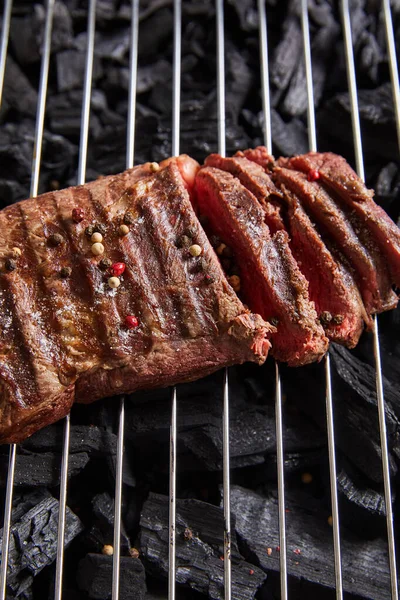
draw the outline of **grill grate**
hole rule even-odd
[[[392,600],[398,600],[398,593],[393,518],[379,343],[378,321],[375,317],[374,322],[373,337],[385,497]],[[327,426],[332,506],[336,591],[336,598],[343,598],[338,501],[337,492],[332,388],[329,353],[325,358]],[[31,196],[37,196],[39,181],[54,5],[55,0],[47,0],[47,8],[41,67],[34,148],[32,167]],[[282,399],[279,366],[276,362],[276,378],[275,401],[279,515],[281,599],[288,600],[287,582]],[[230,471],[229,442],[229,372],[225,369],[223,380],[223,448],[224,566],[225,600],[231,600]],[[341,0],[340,7],[342,19],[357,171],[360,177],[364,179],[364,168],[349,6],[348,0]],[[171,399],[170,465],[169,577],[168,596],[170,600],[175,600],[176,551],[176,486],[177,464],[176,444],[177,436],[177,390],[173,387]],[[95,33],[96,0],[90,0],[88,12],[88,39],[85,72],[78,173],[78,184],[84,184],[86,170]],[[119,596],[122,475],[124,440],[124,398],[120,399],[116,472],[114,548],[113,565],[112,598],[117,600]],[[134,159],[139,17],[139,0],[132,1],[130,72],[126,166],[132,168]],[[182,0],[174,0],[173,110],[172,119],[172,155],[179,155],[180,127],[181,43]],[[65,512],[66,508],[70,421],[68,415],[65,420],[61,470],[60,503],[55,590],[55,600],[62,600]],[[225,75],[224,52],[224,0],[216,0],[218,127],[218,152],[225,156]],[[264,144],[271,149],[271,130],[267,36],[267,16],[265,0],[258,0],[262,91]],[[303,34],[308,104],[307,109],[309,144],[310,150],[317,150],[308,11],[308,0],[301,0],[301,18]],[[16,455],[17,446],[13,443],[10,447],[4,518],[2,557],[0,572],[0,600],[5,600],[9,541]],[[389,58],[396,118],[396,123],[400,152],[400,94],[390,0],[382,0],[382,5]],[[0,50],[0,104],[2,95],[12,7],[12,0],[5,0]]]

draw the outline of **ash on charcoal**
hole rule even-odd
[[[68,49],[60,52],[56,55],[57,73],[57,88],[59,92],[62,92],[74,89],[81,88],[84,80],[86,55],[83,51],[72,49]],[[93,63],[93,72],[92,81],[95,82],[104,74],[100,60],[96,57]]]
[[[372,367],[356,358],[354,354],[344,348],[332,344],[330,351],[332,358],[332,378],[335,403],[335,434],[336,443],[348,460],[371,480],[377,483],[382,483],[382,467],[377,404],[376,403],[375,372]],[[317,365],[300,370],[292,370],[290,377],[287,381],[288,393],[301,412],[305,413],[325,430],[326,416],[325,409],[321,400],[324,396],[324,372]],[[397,473],[397,467],[392,453],[398,444],[399,421],[391,405],[390,383],[386,380],[383,385],[387,391],[386,420],[389,439],[389,463],[392,476]],[[303,401],[306,396],[307,402]]]
[[[222,600],[224,596],[224,566],[221,557],[223,553],[223,511],[218,507],[196,500],[177,500],[177,516],[176,581],[200,592],[207,594],[210,599]],[[169,501],[167,496],[151,493],[143,507],[140,525],[140,548],[144,561],[150,572],[164,578],[168,575],[169,530],[168,525]],[[264,581],[266,576],[261,570],[245,561],[239,554],[235,537],[232,538],[232,597],[236,600],[249,600],[254,598],[257,591]],[[191,535],[185,537],[185,530],[191,531]]]
[[[46,566],[51,564],[55,560],[57,551],[57,537],[59,506],[58,500],[48,495],[35,505],[12,524],[10,532],[7,584],[14,592],[21,587],[26,587],[28,578],[29,582]],[[65,544],[67,547],[75,537],[83,530],[83,526],[79,518],[67,507],[66,511]],[[3,530],[0,530],[1,546],[3,537]]]
[[[76,425],[72,425],[70,429],[70,441],[69,450],[70,454],[74,454],[83,452],[91,457],[116,455],[117,436],[113,433],[95,426]],[[21,444],[22,449],[32,452],[55,452],[61,453],[63,441],[63,424],[56,424],[45,428],[35,433]]]
[[[25,115],[34,117],[36,115],[37,101],[37,93],[30,83],[26,76],[10,55],[7,58],[6,68],[4,78],[3,99],[4,105],[0,113],[0,117],[4,117],[4,113],[9,109],[16,110]]]
[[[95,518],[95,526],[92,528],[90,537],[98,540],[96,541],[102,545],[97,549],[100,551],[104,545],[108,544],[113,545],[114,523],[114,511],[115,507],[114,500],[107,491],[95,496],[92,501],[93,515]],[[127,534],[123,523],[121,523],[121,551],[124,553],[128,553],[129,549],[132,545]]]
[[[311,503],[299,504],[299,497],[288,490],[285,497],[286,515],[286,528],[288,544],[287,557],[288,572],[290,576],[321,584],[331,588],[335,587],[332,529],[327,522],[328,515]],[[266,497],[255,492],[236,486],[231,487],[231,508],[236,517],[236,530],[242,549],[266,571],[279,571],[279,553],[276,549],[279,545],[278,522],[278,502],[276,494],[270,494]],[[351,534],[341,527],[342,559],[344,590],[366,598],[387,598],[386,594],[390,587],[388,568],[387,543],[383,537],[366,542]],[[266,551],[269,546],[272,550],[271,555]]]
[[[31,13],[22,18],[17,17],[12,19],[10,33],[10,38],[12,46],[18,60],[22,64],[29,64],[40,60],[41,52],[44,36],[46,9],[43,5],[36,3],[32,6]],[[54,12],[52,29],[51,52],[55,53],[64,48],[69,48],[72,44],[72,37],[73,29],[71,17],[69,11],[63,2],[56,0],[54,7]]]
[[[14,199],[19,200],[29,196],[29,186],[31,175],[33,148],[33,142],[35,134],[34,123],[29,120],[24,120],[20,123],[8,123],[0,127],[0,179],[7,180],[11,172],[19,184],[23,195]],[[45,182],[52,179],[61,180],[68,176],[76,150],[68,140],[45,130],[43,143],[40,193],[45,191]]]
[[[386,514],[385,501],[383,489],[380,491],[373,489],[364,483],[356,482],[356,478],[351,477],[342,467],[337,477],[337,484],[339,495],[340,506],[341,524],[349,528],[352,532],[356,532],[362,539],[372,539],[380,535],[384,538],[386,531],[386,524],[385,520]],[[368,519],[368,527],[366,527],[366,519]],[[369,513],[367,518],[366,511]]]
[[[306,153],[308,150],[308,140],[306,128],[304,124],[300,119],[294,118],[288,122],[285,122],[276,110],[272,109],[271,114],[272,138],[274,152],[278,155],[289,156],[297,154]]]
[[[90,599],[97,600],[103,600],[111,598],[113,562],[112,557],[99,554],[88,554],[80,563],[77,575],[77,579],[80,589],[85,591]],[[119,600],[144,600],[146,596],[146,588],[145,573],[141,560],[130,557],[123,557],[120,560],[120,583]]]
[[[52,453],[41,453],[19,454],[16,461],[15,477],[14,482],[14,487],[27,486],[43,486],[54,487],[60,484],[60,477],[61,455]],[[68,467],[68,477],[71,478],[75,476],[85,468],[89,461],[89,455],[85,452],[78,452],[70,456]],[[4,455],[0,455],[0,485],[4,486],[7,479],[8,463],[8,457]]]

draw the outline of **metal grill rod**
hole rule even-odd
[[[13,0],[5,0],[5,4],[4,9],[2,23],[2,29],[0,47],[0,107],[2,102],[2,97],[4,82],[5,69],[6,65],[7,51],[9,38],[9,34],[11,18],[12,6]]]
[[[275,409],[276,431],[277,457],[278,495],[279,528],[280,558],[280,578],[281,600],[287,600],[288,596],[287,571],[286,528],[285,499],[284,462],[283,435],[282,412],[282,395],[279,363],[275,360],[275,375],[276,379],[275,390]],[[267,20],[265,0],[258,0],[260,47],[261,63],[262,101],[264,118],[263,125],[264,143],[270,152],[272,152],[272,130],[270,104],[269,83],[269,62],[268,53]]]
[[[223,385],[223,499],[224,521],[224,596],[225,600],[231,600],[231,527],[230,504],[230,458],[229,435],[229,375],[228,368],[225,367]],[[223,158],[226,154],[226,130],[225,107],[225,48],[224,25],[224,7],[223,0],[216,0],[216,19],[217,53],[217,89],[218,111],[218,152]]]
[[[4,515],[3,538],[1,553],[0,582],[0,600],[5,600],[6,592],[6,583],[8,562],[9,544],[9,539],[11,523],[12,504],[14,479],[16,458],[16,444],[11,444],[9,450],[9,457],[6,492]],[[11,17],[12,0],[6,0],[3,17],[0,51],[0,108],[2,103],[2,98],[4,83],[4,79]]]
[[[373,341],[376,370],[376,385],[382,458],[382,464],[384,484],[387,529],[391,586],[391,595],[393,600],[398,600],[398,590],[394,533],[392,498],[391,492],[389,462],[385,413],[385,409],[380,352],[378,320],[374,314],[373,327]],[[348,0],[342,0],[340,5],[344,36],[348,82],[351,104],[351,113],[355,153],[358,174],[361,179],[365,179],[360,120],[358,106],[357,88],[352,39],[350,13]],[[393,55],[390,55],[392,75],[394,72]],[[395,101],[397,100],[395,93]]]
[[[172,390],[171,399],[170,447],[169,503],[169,560],[168,583],[168,596],[169,600],[175,600],[176,590],[176,489],[177,467],[177,390],[175,385]],[[181,87],[181,49],[182,27],[182,4],[181,0],[174,0],[174,25],[173,48],[173,73],[172,90],[173,94],[172,105],[172,156],[178,156],[180,151],[180,109]]]
[[[326,398],[326,410],[330,480],[333,536],[334,550],[336,594],[337,600],[343,599],[343,588],[341,558],[341,550],[337,482],[333,409],[332,386],[330,356],[328,351],[325,356],[324,360],[325,376]],[[317,145],[315,111],[312,72],[312,63],[308,11],[308,0],[302,0],[302,7],[301,16],[306,74],[307,96],[307,118],[309,147],[310,151],[317,152]]]
[[[383,0],[384,17],[386,37],[392,86],[392,91],[394,99],[394,107],[396,119],[396,126],[399,149],[400,153],[400,91],[398,67],[395,44],[391,11],[390,4],[390,0]]]
[[[118,600],[120,587],[120,569],[121,535],[122,491],[124,444],[125,410],[125,398],[122,396],[120,400],[118,419],[118,428],[117,453],[114,510],[113,561],[112,588],[112,600]],[[132,0],[131,11],[130,63],[130,78],[128,102],[127,144],[126,157],[126,165],[127,169],[132,168],[134,163],[136,107],[137,77],[138,41],[139,15],[139,0]]]
[[[77,183],[82,186],[85,182],[86,172],[88,139],[90,111],[90,104],[92,81],[95,28],[96,4],[96,0],[91,0],[89,4],[88,13],[88,27],[87,50],[85,68],[85,74],[81,123],[81,128],[78,171]],[[55,593],[54,600],[61,600],[62,596],[62,584],[64,559],[65,525],[68,470],[70,430],[70,414],[65,418],[64,427],[63,450],[62,456],[58,531],[56,568]]]
[[[36,197],[38,192],[39,175],[43,138],[43,126],[46,101],[51,39],[54,8],[54,0],[48,0],[47,6],[41,65],[39,89],[36,122],[36,131],[33,152],[32,173],[30,191],[31,197]],[[3,535],[2,558],[0,574],[0,599],[4,600],[6,596],[6,587],[9,547],[9,542],[11,523],[13,490],[16,459],[16,444],[11,444],[10,447],[6,494]],[[0,104],[3,87],[11,14],[11,2],[7,2],[5,8],[2,37],[0,71]]]

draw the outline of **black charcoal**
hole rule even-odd
[[[113,562],[112,556],[107,556],[99,554],[88,554],[80,563],[77,575],[77,579],[80,589],[85,591],[90,599],[97,600],[103,600],[111,598],[112,584]],[[140,560],[136,558],[122,556],[120,560],[120,579],[119,600],[144,600],[146,596],[146,584],[144,568]]]
[[[9,585],[17,583],[19,579],[29,575],[34,577],[46,566],[50,564],[55,560],[57,551],[57,535],[59,504],[57,499],[50,496],[43,499],[29,510],[11,526],[9,546],[8,575],[7,581]],[[83,530],[83,526],[79,518],[67,507],[66,512],[65,537],[65,545],[68,546],[77,535]],[[0,530],[1,546],[3,538],[3,530]]]
[[[287,553],[287,567],[290,576],[321,584],[335,589],[333,542],[332,537],[332,529],[328,522],[328,514],[323,510],[318,510],[315,501],[305,504],[299,504],[298,498],[288,490],[285,497],[286,515],[286,528],[288,544]],[[248,552],[266,572],[279,571],[280,565],[279,561],[278,504],[276,495],[271,493],[267,496],[236,486],[231,487],[231,508],[236,517],[236,530],[239,539]],[[390,586],[387,558],[387,541],[383,538],[377,538],[367,543],[346,531],[342,526],[341,533],[343,583],[345,591],[367,598],[385,598]]]
[[[84,452],[91,456],[99,456],[116,455],[117,436],[110,432],[95,426],[76,425],[72,425],[70,431],[70,439],[69,452],[72,454]],[[45,428],[35,433],[21,444],[21,447],[31,452],[48,452],[52,451],[58,453],[62,452],[63,436],[63,425],[60,423]]]
[[[29,80],[12,57],[8,54],[4,79],[3,100],[8,107],[18,111],[23,115],[27,115],[33,117],[36,115],[37,101],[37,93],[33,88]]]
[[[223,555],[223,511],[218,507],[196,500],[177,500],[177,515],[176,582],[208,595],[212,600],[222,600],[224,596],[224,565],[221,559]],[[150,571],[164,578],[168,575],[169,530],[168,525],[169,503],[168,497],[152,493],[143,508],[140,525],[140,549],[145,563]],[[234,535],[232,541],[232,597],[236,600],[253,599],[258,589],[265,580],[265,574],[257,567],[247,562],[240,556]]]
[[[54,487],[60,484],[60,479],[61,455],[48,452],[38,453],[21,454],[17,457],[16,464],[14,484],[16,487],[25,486],[45,486]],[[89,461],[88,453],[80,452],[71,455],[69,460],[68,469],[68,477],[71,478],[75,476],[85,468]],[[0,455],[0,485],[4,486],[6,481],[8,468],[8,456]]]

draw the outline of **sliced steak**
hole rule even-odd
[[[261,363],[265,360],[269,347],[268,335],[271,328],[261,318],[246,310],[225,278],[218,261],[193,211],[187,189],[193,180],[198,165],[188,158],[179,157],[156,172],[156,166],[147,165],[82,186],[48,194],[13,205],[0,212],[0,386],[0,442],[18,442],[44,426],[66,415],[74,401],[89,402],[102,397],[196,379],[224,366],[249,360]],[[91,236],[93,232],[101,233],[104,253],[95,256]],[[111,273],[107,261],[116,266]]]
[[[318,172],[323,185],[333,192],[353,211],[358,215],[364,227],[371,232],[387,262],[391,275],[393,283],[400,289],[400,230],[383,209],[373,201],[374,192],[368,189],[343,157],[330,153],[310,153],[305,155],[294,157],[287,161],[287,166],[309,173],[311,169]]]
[[[392,288],[392,283],[384,257],[369,231],[364,227],[358,216],[351,213],[347,206],[341,206],[317,181],[313,182],[309,181],[304,173],[280,167],[276,167],[273,172],[273,177],[278,186],[284,185],[296,195],[317,224],[324,239],[332,240],[352,266],[357,284],[362,296],[368,314],[378,313],[395,307],[397,303],[397,297]]]
[[[270,154],[265,146],[260,146],[253,149],[248,149],[244,151],[238,151],[235,156],[241,156],[245,157],[249,160],[258,164],[262,167],[267,170],[274,165],[275,161],[274,157]]]
[[[362,299],[349,269],[333,255],[326,245],[309,217],[294,194],[283,187],[285,201],[287,202],[287,220],[290,238],[290,246],[300,269],[309,283],[309,294],[315,305],[318,316],[330,340],[347,346],[351,348],[355,347],[363,330],[364,321],[370,324]]]
[[[281,203],[278,201],[281,194],[270,177],[261,166],[249,160],[243,156],[237,156],[230,158],[224,158],[217,154],[211,154],[205,161],[205,166],[215,167],[230,173],[239,179],[243,186],[253,193],[262,205],[265,213],[265,221],[269,228],[271,235],[276,232],[285,228],[282,218],[281,211]]]
[[[210,167],[203,167],[196,176],[196,201],[199,212],[206,216],[213,231],[233,249],[240,270],[242,294],[248,305],[277,326],[277,332],[272,335],[272,353],[279,360],[284,361],[293,366],[298,366],[320,359],[327,350],[328,341],[320,324],[313,304],[309,299],[307,282],[298,267],[291,253],[286,232],[279,231],[271,237],[269,230],[264,221],[264,213],[255,196],[229,173]]]

